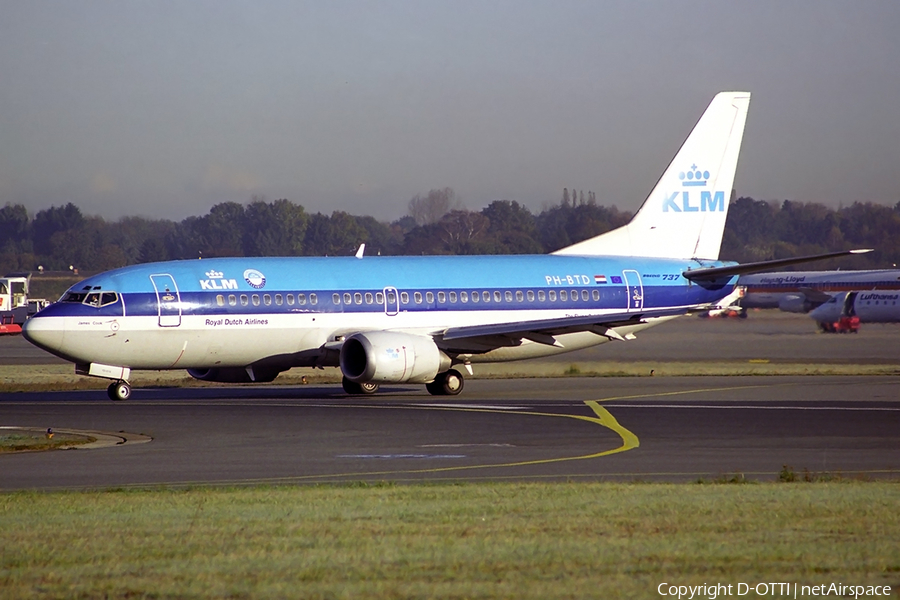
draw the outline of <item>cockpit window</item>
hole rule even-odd
[[[89,293],[79,292],[69,292],[62,298],[62,302],[80,303],[97,308],[113,304],[118,301],[118,294],[115,292],[93,292]]]

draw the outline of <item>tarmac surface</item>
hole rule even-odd
[[[420,385],[385,386],[375,397],[347,397],[337,385],[137,389],[129,402],[110,402],[103,391],[66,391],[0,394],[0,426],[65,429],[112,434],[124,441],[114,447],[0,455],[0,489],[54,489],[270,483],[281,484],[359,481],[474,480],[688,480],[740,477],[772,481],[781,475],[892,479],[900,478],[900,376],[708,377],[614,377],[469,381],[460,397],[430,397]],[[685,318],[642,333],[639,341],[606,345],[556,360],[609,360],[615,351],[617,360],[705,360],[726,358],[893,364],[900,362],[900,329],[865,325],[860,335],[818,335],[807,317],[779,314],[753,320],[705,320]],[[19,337],[0,341],[0,364],[50,364],[57,359],[32,349]]]
[[[0,455],[0,489],[39,489],[200,484],[299,483],[359,481],[554,479],[690,481],[740,475],[752,479],[776,479],[787,464],[800,478],[807,472],[841,477],[894,478],[900,476],[900,377],[649,377],[471,381],[462,397],[436,399],[417,386],[395,386],[374,398],[347,398],[338,386],[143,390],[124,403],[98,399],[97,391],[11,394],[0,398],[0,421],[7,426],[65,428],[153,438],[151,442],[98,449]]]

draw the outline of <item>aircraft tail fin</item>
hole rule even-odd
[[[558,255],[607,255],[653,257],[718,259],[750,98],[749,92],[722,92],[716,95],[642,206],[627,225],[553,252]]]

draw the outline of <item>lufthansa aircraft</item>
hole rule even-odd
[[[23,335],[35,345],[75,363],[75,373],[111,379],[109,397],[121,400],[130,397],[130,370],[186,369],[197,379],[222,382],[267,382],[291,367],[340,366],[345,391],[352,394],[374,393],[380,383],[424,383],[431,394],[458,394],[463,386],[462,370],[472,373],[472,364],[532,358],[581,349],[612,340],[631,340],[638,331],[693,310],[731,302],[737,275],[809,260],[795,259],[745,265],[717,261],[750,98],[744,91],[717,94],[641,208],[628,225],[543,256],[454,256],[370,257],[359,251],[355,257],[229,258],[179,261],[128,266],[85,279],[26,323]]]
[[[764,273],[741,276],[737,284],[746,290],[739,303],[742,308],[776,308],[789,312],[806,313],[828,302],[838,293],[856,291],[900,291],[900,269],[883,269],[879,270],[848,270]]]
[[[841,292],[810,312],[809,316],[816,321],[823,332],[837,332],[856,331],[855,327],[847,328],[843,323],[843,319],[853,319],[857,325],[861,323],[900,323],[900,291],[873,290],[875,291],[864,291]]]

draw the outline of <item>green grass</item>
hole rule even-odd
[[[516,598],[656,598],[656,586],[664,581],[686,584],[786,581],[893,585],[900,585],[900,483],[844,483],[735,485],[615,484],[577,483],[382,485],[48,493],[20,492],[0,495],[0,597],[91,597]]]
[[[48,437],[46,433],[27,430],[11,429],[0,429],[0,453],[57,449],[63,447],[67,448],[96,441],[96,439],[89,436],[55,432],[52,437]]]

